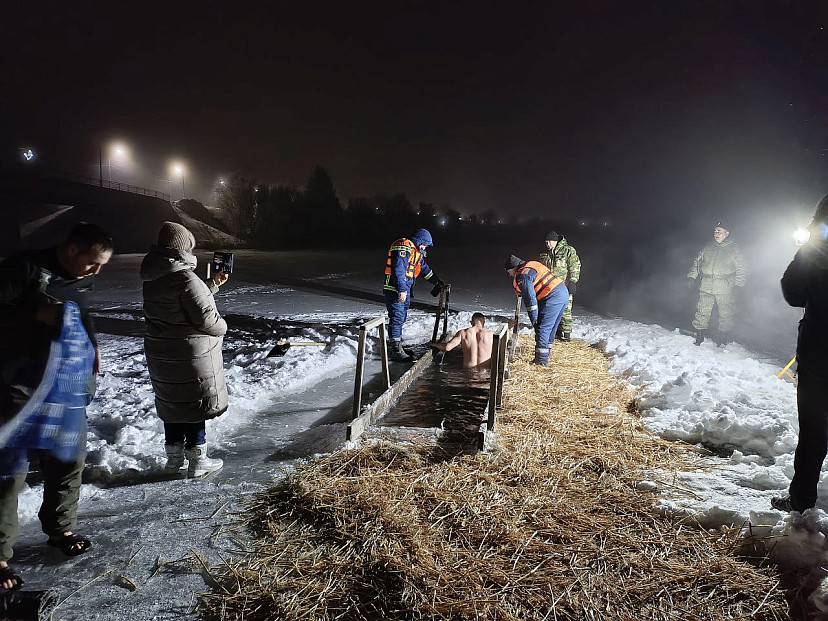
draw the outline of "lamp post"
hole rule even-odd
[[[185,182],[184,178],[185,172],[185,168],[183,164],[179,162],[173,162],[170,167],[170,184],[171,189],[170,192],[172,195],[172,179],[174,174],[179,176],[181,181],[182,191],[181,198],[183,199],[185,195]]]

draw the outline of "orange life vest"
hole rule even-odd
[[[553,273],[542,263],[535,261],[528,261],[518,269],[513,280],[513,286],[518,296],[522,294],[517,281],[517,275],[527,272],[530,269],[534,269],[536,274],[533,285],[537,300],[544,299],[559,285],[564,282]]]
[[[416,245],[410,240],[406,238],[400,238],[392,243],[389,249],[387,259],[385,271],[386,276],[392,275],[392,254],[397,251],[404,250],[408,251],[408,261],[405,273],[406,278],[414,278],[419,277],[421,269],[421,263],[422,253]]]

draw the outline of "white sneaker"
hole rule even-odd
[[[200,477],[211,473],[217,471],[223,467],[223,460],[217,458],[212,459],[207,456],[206,445],[198,445],[191,449],[186,449],[185,454],[188,461],[188,477]]]
[[[184,466],[184,442],[176,444],[166,444],[165,449],[167,460],[164,470],[166,474],[178,474],[179,470]]]

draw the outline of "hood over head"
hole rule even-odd
[[[188,270],[194,270],[197,265],[197,258],[192,254],[175,249],[156,246],[151,246],[150,251],[143,259],[140,270],[142,281],[151,281],[156,280],[171,273]]]

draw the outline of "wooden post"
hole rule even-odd
[[[498,353],[498,358],[500,359],[498,377],[498,382],[496,394],[496,404],[497,408],[502,408],[503,402],[503,388],[505,379],[507,362],[507,349],[509,332],[508,331],[504,333],[504,338],[501,339],[500,346]]]
[[[385,317],[378,317],[363,323],[360,327],[355,378],[352,419],[355,419],[360,416],[364,370],[365,355],[367,332],[372,329],[381,325],[381,334],[384,334]],[[385,348],[385,343],[383,340],[382,350],[386,379],[386,386],[390,385],[389,377],[387,369],[387,351]]]
[[[493,339],[492,350],[494,355],[492,356],[490,368],[490,384],[488,408],[487,430],[494,430],[497,395],[498,378],[500,373],[500,350],[501,332],[494,334]]]
[[[384,377],[386,390],[391,386],[389,370],[389,365],[387,345],[387,329],[384,320],[380,325],[380,347],[382,366],[383,377]]]
[[[436,342],[439,328],[440,320],[444,302],[445,291],[443,289],[440,293],[433,332],[432,337],[432,342]]]

